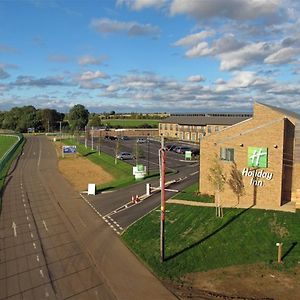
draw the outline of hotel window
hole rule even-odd
[[[216,126],[215,129],[216,132],[219,131],[219,126]]]
[[[178,125],[175,125],[175,130],[178,131]]]
[[[211,126],[207,126],[207,132],[210,133],[211,133]]]
[[[230,161],[234,161],[234,149],[232,148],[221,148],[220,151],[220,158],[221,160]]]

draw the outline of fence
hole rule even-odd
[[[5,134],[5,136],[11,136],[16,137],[18,138],[17,142],[15,142],[13,146],[9,149],[6,152],[0,160],[0,172],[2,171],[7,163],[13,156],[16,150],[22,142],[23,142],[24,138],[22,134]]]

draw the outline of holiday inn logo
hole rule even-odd
[[[255,167],[264,168],[268,167],[268,148],[250,147],[248,147],[248,167]]]

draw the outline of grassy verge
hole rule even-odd
[[[25,142],[25,138],[24,140],[19,146],[12,157],[11,158],[5,165],[3,169],[0,170],[0,212],[1,214],[2,206],[2,201],[3,189],[5,182],[5,180],[11,165],[13,162],[19,155],[22,150],[23,146]],[[11,147],[10,145],[9,149]],[[14,141],[15,143],[15,140]]]
[[[137,183],[136,182],[132,173],[132,166],[125,162],[118,160],[117,164],[115,164],[115,158],[103,152],[99,155],[97,151],[91,150],[91,148],[85,148],[85,145],[79,144],[73,140],[69,139],[62,141],[67,145],[75,145],[76,143],[78,153],[84,157],[85,157],[94,163],[101,166],[102,168],[113,176],[114,176],[115,180],[109,183],[97,186],[97,191],[100,191],[112,189],[124,187],[132,184]]]
[[[215,209],[206,207],[193,207],[169,204],[166,223],[166,259],[165,263],[160,263],[160,246],[159,242],[160,228],[160,212],[154,211],[130,227],[122,236],[125,242],[149,267],[155,273],[160,277],[174,279],[188,273],[226,267],[233,265],[239,265],[255,263],[263,263],[279,269],[289,269],[297,265],[300,260],[300,249],[299,245],[300,239],[300,211],[295,214],[251,209],[246,210],[238,209],[224,209],[225,215],[223,219],[215,218]],[[279,266],[276,262],[277,256],[276,242],[283,242],[284,247],[283,256],[284,263]]]
[[[0,159],[5,154],[7,150],[11,148],[16,142],[17,141],[17,137],[9,136],[4,136],[6,135],[1,136],[0,134]]]
[[[116,127],[116,126],[124,128],[137,128],[142,126],[146,124],[149,125],[154,128],[157,128],[160,121],[159,120],[147,119],[103,119],[102,122],[103,124],[107,124],[109,126]]]
[[[199,187],[198,189],[199,184],[197,183],[194,184],[188,187],[179,193],[173,196],[172,198],[177,199],[184,200],[201,202],[212,203],[214,202],[214,197],[207,195],[198,194]]]

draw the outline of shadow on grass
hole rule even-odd
[[[92,151],[85,154],[82,154],[83,157],[86,157],[91,155],[95,153],[96,153],[96,151]]]
[[[283,254],[282,259],[283,261],[285,259],[296,246],[298,243],[299,242],[293,242],[287,251]]]
[[[205,237],[193,244],[185,248],[174,254],[167,257],[166,260],[167,261],[172,259],[182,254],[187,251],[192,249],[207,240],[221,231],[229,225],[236,220],[245,213],[253,207],[253,205],[245,209],[236,215],[234,216],[224,224]]]

